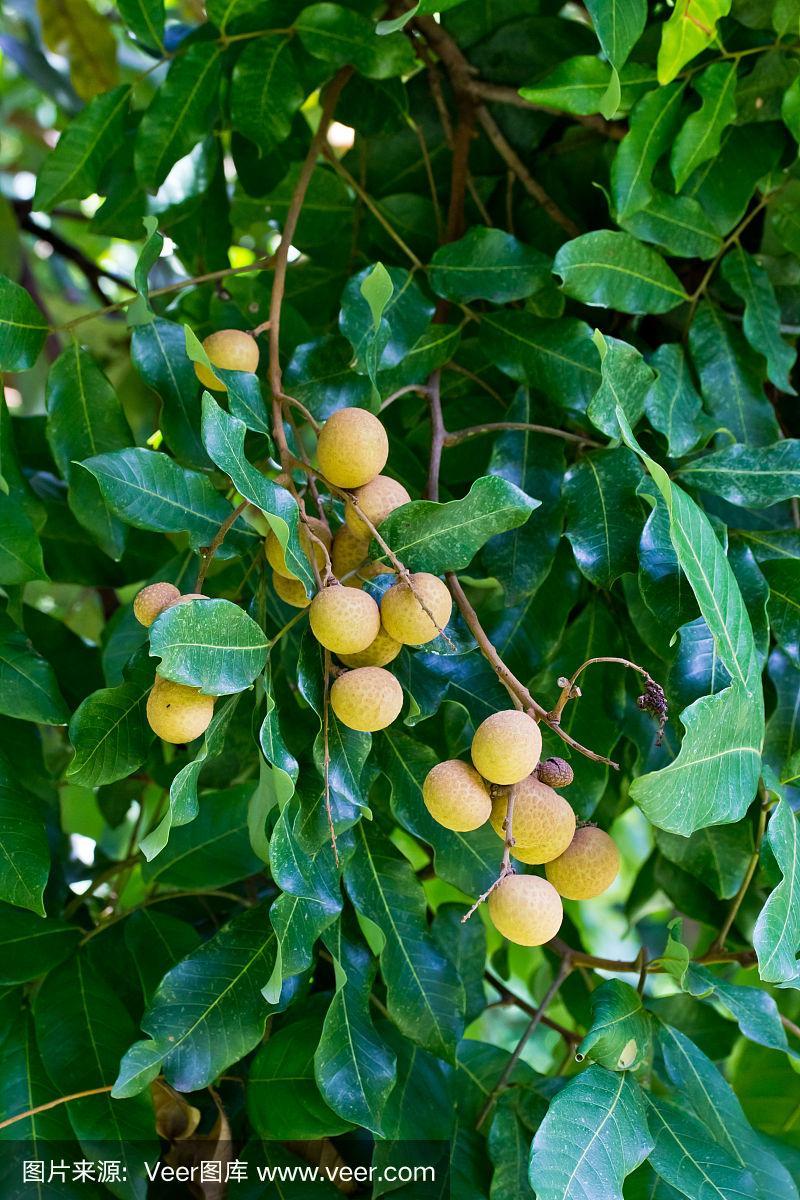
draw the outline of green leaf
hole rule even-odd
[[[364,373],[369,371],[371,353],[375,359],[374,368],[382,370],[398,366],[427,330],[435,308],[408,271],[393,267],[386,270],[394,290],[383,307],[379,340],[381,349],[377,355],[375,350],[376,332],[373,311],[362,290],[363,284],[373,269],[368,267],[350,279],[343,290],[339,323],[340,329],[352,345],[356,360],[356,369]]]
[[[600,382],[596,350],[591,337],[592,331],[588,325],[573,318],[554,320],[541,319],[524,312],[485,313],[482,318],[482,337],[487,353],[499,369],[518,382],[527,384],[541,392],[562,409],[583,413]]]
[[[164,849],[173,827],[183,826],[194,820],[198,812],[198,784],[200,775],[205,764],[222,753],[227,732],[238,704],[239,696],[235,695],[227,698],[217,705],[201,746],[194,759],[178,771],[171,783],[167,810],[159,825],[141,840],[139,847],[149,862]]]
[[[113,513],[128,524],[138,528],[167,533],[188,532],[192,546],[197,549],[211,542],[223,522],[230,516],[231,508],[203,473],[182,468],[165,454],[137,447],[87,459],[81,465],[98,480],[101,492]],[[257,535],[242,523],[237,523],[225,543],[256,546]]]
[[[645,412],[650,424],[667,439],[668,455],[674,458],[682,457],[711,435],[714,427],[703,412],[701,398],[695,387],[682,346],[664,343],[660,346],[648,362],[658,373],[644,401]]]
[[[63,1096],[112,1084],[119,1060],[134,1029],[130,1016],[111,984],[95,969],[84,952],[61,965],[46,977],[37,995],[34,1012],[38,1047],[48,1074]],[[128,1181],[116,1194],[143,1200],[146,1192],[145,1161],[151,1163],[158,1158],[158,1143],[154,1133],[152,1104],[148,1096],[119,1101],[106,1094],[75,1100],[67,1107],[72,1127],[87,1157],[118,1159],[123,1165],[123,1177]]]
[[[678,279],[658,253],[627,233],[599,230],[578,237],[562,245],[554,260],[553,269],[563,280],[562,287],[567,295],[589,305],[612,308],[629,313],[661,313],[669,311],[688,298]]]
[[[760,509],[800,495],[800,439],[786,439],[769,446],[751,448],[742,444],[736,444],[696,459],[679,470],[678,476],[689,485],[722,497],[731,503],[745,507]]]
[[[142,879],[178,888],[221,888],[257,873],[263,866],[251,851],[248,833],[247,812],[251,786],[246,784],[220,791],[207,792],[200,797],[198,816],[193,822],[174,831],[168,845],[155,861],[143,864]]]
[[[136,39],[149,49],[163,52],[165,16],[163,0],[118,0],[118,9],[125,24]]]
[[[682,189],[698,166],[719,154],[722,133],[736,118],[735,88],[737,76],[735,63],[716,63],[706,68],[696,79],[692,86],[702,99],[701,108],[688,117],[675,140],[671,152],[670,163],[677,190]]]
[[[260,626],[239,606],[228,600],[193,600],[165,610],[151,626],[150,637],[151,654],[162,658],[157,672],[163,677],[199,690],[206,695],[221,696],[239,692],[250,685],[264,669],[270,643]]]
[[[271,34],[247,44],[234,69],[231,90],[231,120],[233,127],[257,144],[281,143],[289,136],[294,115],[303,103],[305,95],[293,53],[291,39],[283,34]]]
[[[69,714],[52,667],[34,648],[22,630],[18,629],[6,614],[0,612],[0,713],[20,719],[54,725],[66,725]]]
[[[761,570],[769,586],[768,614],[771,632],[776,641],[785,651],[796,665],[800,665],[800,560],[778,560],[762,564]]]
[[[126,777],[142,765],[154,736],[145,718],[146,700],[153,683],[154,668],[145,651],[141,649],[124,670],[124,681],[115,687],[102,689],[89,695],[73,714],[69,727],[69,738],[76,754],[66,771],[72,782],[89,787],[97,787]]]
[[[293,24],[304,47],[311,55],[337,67],[350,64],[368,78],[384,79],[403,74],[414,68],[415,60],[410,44],[401,32],[391,33],[384,37],[377,39],[373,22],[360,13],[333,3],[317,3],[304,8]]]
[[[356,849],[345,871],[346,888],[358,910],[377,925],[385,938],[381,958],[381,970],[387,989],[387,1003],[390,1015],[403,1033],[425,1048],[449,1061],[454,1059],[455,1047],[463,1028],[464,995],[462,986],[452,965],[441,953],[429,933],[425,917],[426,906],[424,893],[410,866],[385,837],[362,821],[356,827]]]
[[[766,271],[737,242],[724,258],[722,264],[722,276],[743,301],[745,306],[743,329],[749,344],[766,358],[769,378],[777,388],[792,395],[796,394],[790,382],[790,375],[796,361],[796,351],[780,336],[781,314],[772,284]]]
[[[183,328],[176,323],[157,317],[147,323],[137,325],[133,330],[131,341],[131,359],[141,378],[161,398],[160,427],[168,445],[177,458],[194,468],[204,468],[210,464],[202,444],[200,433],[200,405],[198,401],[199,383],[191,361],[186,353]]]
[[[81,200],[100,190],[100,178],[107,161],[117,148],[123,135],[124,124],[131,91],[129,86],[123,85],[92,99],[83,110],[65,129],[51,153],[46,157],[37,177],[33,203],[36,210],[47,211],[66,200]]]
[[[658,57],[658,79],[660,84],[667,84],[676,77],[686,63],[709,47],[716,39],[716,26],[720,17],[727,15],[731,7],[731,0],[677,0],[673,12],[663,27]]]
[[[533,1195],[528,1180],[528,1164],[531,1136],[538,1127],[546,1109],[546,1103],[540,1095],[530,1090],[512,1089],[501,1094],[493,1110],[488,1137],[489,1156],[494,1165],[490,1195],[493,1200],[531,1200]]]
[[[629,793],[655,826],[686,836],[707,825],[727,823],[740,819],[752,802],[760,773],[762,744],[764,735],[764,708],[759,665],[750,619],[735,578],[708,518],[681,489],[671,483],[664,470],[638,449],[621,409],[617,410],[626,443],[636,448],[666,503],[670,519],[670,535],[677,557],[714,639],[716,650],[732,681],[729,686],[714,695],[702,696],[680,714],[685,733],[679,754],[667,767],[635,779]]]
[[[800,886],[800,831],[796,817],[787,801],[782,799],[772,815],[767,828],[766,842],[773,854],[783,877],[771,893],[760,912],[753,934],[753,944],[758,956],[760,977],[763,981],[796,988],[800,972],[798,965],[798,953],[800,949],[800,908],[795,900]]]
[[[429,501],[413,501],[394,511],[381,525],[380,532],[395,554],[411,571],[437,574],[466,568],[481,547],[491,536],[522,526],[540,502],[529,497],[513,484],[497,476],[483,476],[475,481],[464,498],[444,503]],[[377,561],[387,561],[387,557],[374,541],[370,557]]]
[[[145,215],[143,221],[146,237],[138,256],[134,272],[134,282],[137,293],[136,299],[126,309],[126,318],[128,326],[132,328],[152,322],[154,317],[149,298],[149,274],[160,258],[165,239],[158,231],[158,217],[151,215]]]
[[[668,1026],[661,1026],[659,1040],[668,1076],[682,1096],[684,1107],[692,1109],[709,1130],[713,1138],[730,1153],[740,1166],[750,1171],[755,1180],[757,1200],[770,1200],[779,1197],[786,1200],[796,1200],[798,1193],[789,1173],[765,1141],[751,1127],[733,1090],[710,1060],[681,1032]]]
[[[581,115],[589,115],[599,111],[611,84],[611,67],[597,57],[578,55],[559,63],[534,85],[519,89],[520,95],[534,105],[540,105]],[[621,87],[620,108],[628,108],[641,93],[642,88],[656,83],[655,72],[639,63],[631,64],[618,73]]]
[[[601,1066],[613,1071],[623,1071],[635,1068],[648,1059],[652,1040],[650,1018],[636,989],[619,980],[608,980],[591,993],[592,1020],[584,1037],[577,1048],[576,1054],[580,1061],[588,1055]]]
[[[91,457],[116,452],[131,444],[132,435],[113,387],[89,354],[74,341],[58,358],[48,373],[46,394],[48,441],[60,472],[69,485],[69,504],[77,519],[92,535],[104,551],[115,559],[120,559],[125,543],[125,528],[114,515],[111,507],[98,493],[98,482],[78,464]]]
[[[0,900],[29,910],[44,917],[43,893],[50,871],[50,852],[43,818],[41,801],[18,785],[3,781],[0,785]]]
[[[733,897],[741,884],[752,856],[753,846],[752,825],[748,818],[739,823],[698,830],[688,838],[657,829],[655,833],[656,844],[661,854],[684,870],[705,882],[719,898],[728,899]]]
[[[172,166],[206,136],[210,128],[212,111],[217,101],[223,46],[213,42],[196,42],[173,61],[166,80],[156,92],[144,114],[136,136],[134,158],[137,179],[148,190],[155,191],[164,181]]]
[[[706,408],[718,425],[730,431],[736,441],[758,446],[771,444],[779,439],[780,431],[773,408],[764,394],[762,360],[749,346],[737,328],[709,303],[704,302],[699,307],[689,331],[689,345],[692,359],[699,375]]]
[[[379,22],[376,26],[376,33],[381,36],[403,29],[408,21],[419,15],[431,15],[449,10],[462,4],[465,0],[417,0],[416,4],[396,18]]]
[[[672,196],[654,189],[646,206],[619,220],[624,229],[642,241],[651,242],[668,254],[682,257],[711,259],[721,250],[722,242],[713,222],[696,199],[685,196]]]
[[[582,1200],[589,1195],[594,1200],[621,1200],[623,1181],[646,1157],[654,1144],[647,1128],[644,1097],[636,1081],[626,1071],[616,1074],[593,1065],[569,1082],[556,1094],[534,1138],[531,1153],[529,1179],[538,1200]]]
[[[301,1018],[272,1035],[256,1056],[251,1066],[247,1090],[247,1105],[250,1121],[260,1137],[267,1140],[299,1140],[327,1138],[348,1131],[352,1126],[330,1108],[321,1094],[314,1076],[314,1052],[319,1036],[319,1020],[312,1016]]]
[[[656,164],[664,153],[671,148],[678,125],[684,85],[676,84],[665,88],[657,88],[650,91],[639,101],[631,114],[629,131],[616,152],[611,171],[611,191],[617,219],[621,222],[649,203],[653,192],[651,180]]]
[[[647,17],[647,0],[587,0],[587,8],[602,49],[612,68],[612,78],[607,92],[601,103],[601,113],[610,119],[619,107],[620,95],[619,73],[634,46],[644,30]]]
[[[124,925],[124,935],[125,945],[139,977],[145,1002],[149,1004],[164,975],[182,959],[198,948],[200,937],[192,926],[153,907],[143,907],[127,916]]]
[[[360,937],[353,920],[344,929],[344,916],[324,937],[325,944],[332,957],[336,979],[336,990],[324,1019],[321,1037],[314,1056],[316,1082],[323,1097],[334,1111],[345,1120],[381,1134],[381,1112],[396,1081],[396,1057],[376,1031],[370,1015],[369,998],[378,964]]]
[[[43,523],[42,509],[33,497],[19,466],[8,408],[4,399],[0,401],[0,583],[6,585],[21,584],[33,579],[47,579],[42,557],[42,550],[37,531]]]
[[[48,323],[25,289],[4,276],[0,275],[0,371],[25,371],[34,365],[44,345],[49,329]]]
[[[21,996],[17,993],[11,1021],[5,1021],[6,1034],[0,1046],[0,1120],[6,1120],[59,1099],[58,1092],[45,1071],[36,1043],[32,1012],[20,1007]],[[57,1141],[72,1142],[73,1136],[65,1105],[56,1104],[53,1108],[46,1108],[8,1126],[4,1132],[9,1169],[13,1169],[18,1179],[20,1167],[7,1143],[12,1138],[23,1146],[40,1146]],[[58,1194],[65,1195],[64,1185],[54,1179],[52,1185],[43,1182],[35,1185],[36,1200],[58,1200]],[[4,1177],[10,1179],[11,1170],[3,1170]]]
[[[261,994],[270,976],[275,956],[275,937],[269,932],[264,905],[258,905],[236,916],[213,937],[180,962],[164,977],[143,1017],[142,1026],[162,1055],[164,1076],[175,1089],[186,1092],[206,1087],[226,1068],[250,1052],[262,1038],[269,1009]],[[126,1073],[126,1059],[132,1054],[130,1049],[120,1069],[120,1078]]]
[[[3,958],[0,962],[0,984],[7,985],[27,982],[47,973],[72,953],[80,939],[81,931],[78,927],[56,918],[43,919],[32,912],[4,905],[1,910],[0,949]]]
[[[781,108],[781,114],[784,122],[794,138],[800,142],[800,77],[797,77],[786,91],[783,97]]]
[[[245,424],[223,410],[206,391],[202,403],[202,431],[205,448],[216,465],[228,475],[239,493],[261,510],[284,550],[286,566],[305,584],[307,593],[315,587],[314,576],[299,539],[299,510],[296,502],[286,489],[271,482],[246,459],[244,452]]]
[[[636,550],[643,523],[643,511],[636,491],[641,479],[641,471],[634,457],[622,447],[611,451],[589,453],[567,471],[564,480],[564,496],[566,505],[565,532],[582,573],[598,587],[610,587],[616,578],[630,570],[635,570]]]
[[[616,409],[618,405],[622,407],[631,426],[635,426],[644,411],[644,403],[654,377],[652,369],[646,364],[639,351],[624,341],[611,337],[604,337],[600,331],[595,330],[594,340],[599,352],[601,364],[601,383],[587,410],[587,415],[595,426],[611,438],[617,435]]]
[[[502,230],[475,226],[460,240],[441,246],[432,257],[428,274],[430,285],[436,294],[452,301],[463,302],[484,299],[500,304],[525,298],[544,287],[550,279],[550,262],[543,254]]]
[[[753,1194],[754,1180],[750,1172],[740,1166],[730,1153],[709,1137],[707,1126],[693,1115],[686,1113],[682,1105],[664,1098],[647,1095],[649,1129],[655,1142],[648,1159],[653,1168],[664,1181],[687,1197],[713,1196],[720,1200],[735,1200],[739,1197]]]

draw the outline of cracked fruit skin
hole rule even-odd
[[[534,775],[530,775],[517,784],[512,823],[512,835],[515,842],[511,852],[516,859],[529,864],[544,864],[561,855],[571,843],[576,829],[576,819],[574,811],[565,799]],[[503,825],[506,816],[508,793],[507,789],[495,796],[492,805],[491,824],[500,837],[505,837]]]
[[[544,944],[557,935],[563,920],[563,908],[561,898],[556,890],[547,880],[531,875],[507,875],[490,895],[487,902],[490,917],[496,929],[510,941],[523,946],[538,946]]]
[[[380,611],[374,599],[366,593],[335,585],[324,589],[315,596],[310,605],[309,618],[312,631],[318,642],[329,650],[337,654],[354,654],[366,649],[377,636],[381,625]]]
[[[142,588],[137,594],[133,602],[133,609],[134,615],[140,624],[149,628],[161,612],[179,599],[180,595],[179,589],[169,582],[157,582]]]
[[[286,565],[285,553],[275,533],[270,529],[266,536],[265,551],[267,561],[276,573],[289,579],[296,578]],[[300,544],[310,563],[312,554],[318,568],[323,569],[325,562],[325,553],[322,546],[311,538],[305,524],[300,527],[299,536]],[[308,524],[315,535],[330,551],[331,543],[331,535],[326,525],[318,518],[308,517]]]
[[[602,830],[591,826],[586,826],[577,830],[569,847],[557,858],[545,866],[546,877],[565,899],[580,900],[591,899],[605,892],[617,877],[620,866],[620,857],[618,849],[612,838]]]
[[[331,706],[339,721],[350,729],[366,732],[374,732],[388,727],[399,716],[403,703],[402,687],[393,675],[381,667],[363,667],[348,671],[333,682],[330,693]]]
[[[378,527],[394,510],[411,501],[411,496],[404,486],[389,476],[378,475],[368,483],[354,491],[354,497],[363,513],[373,526]],[[355,536],[368,541],[371,539],[371,530],[361,518],[352,504],[347,503],[345,517],[347,525]]]
[[[211,363],[224,369],[255,373],[259,360],[259,349],[256,340],[248,333],[235,329],[228,329],[214,332],[203,340],[202,345]],[[204,387],[212,390],[227,391],[227,386],[201,363],[195,363],[194,368],[198,378]]]
[[[164,741],[175,744],[189,743],[205,732],[212,718],[215,697],[203,695],[196,689],[156,676],[154,685],[148,697],[146,708],[147,719],[155,734]]]
[[[381,422],[367,410],[356,408],[343,408],[332,414],[321,429],[318,439],[317,456],[320,469],[323,475],[330,483],[343,488],[358,488],[370,482],[381,472],[387,461],[389,449],[387,434]]]
[[[421,645],[431,641],[446,627],[452,612],[452,598],[446,584],[435,575],[423,572],[410,575],[414,587],[435,619],[436,624],[432,621],[409,586],[402,581],[390,587],[381,600],[381,611],[384,625],[392,637],[406,645]]]
[[[448,829],[461,832],[477,829],[486,822],[491,812],[491,800],[488,789],[482,778],[472,766],[460,760],[448,760],[437,764],[431,769],[424,780],[422,791],[425,805],[431,815],[439,824]]]
[[[306,609],[311,603],[311,599],[306,593],[305,587],[299,579],[286,577],[273,570],[272,577],[272,582],[275,590],[280,599],[290,606],[300,609]]]
[[[519,783],[533,772],[540,758],[542,746],[541,734],[537,722],[518,710],[505,710],[491,715],[480,724],[474,735],[471,750],[473,763],[481,775],[491,783],[506,785]]]
[[[341,662],[351,668],[356,668],[372,666],[381,667],[386,665],[395,659],[402,649],[402,645],[390,636],[382,625],[376,637],[365,650],[351,655],[339,655]]]

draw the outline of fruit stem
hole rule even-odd
[[[462,918],[461,923],[467,922],[477,909],[492,893],[508,875],[514,874],[514,868],[511,862],[511,852],[515,842],[513,835],[513,814],[518,789],[516,784],[508,788],[506,814],[503,822],[504,838],[504,848],[499,875],[487,890],[479,896],[477,900]]]
[[[248,506],[249,501],[243,500],[226,518],[221,524],[210,544],[200,550],[201,561],[194,587],[195,592],[201,592],[208,570],[217,551],[224,541],[227,534],[238,518]]]

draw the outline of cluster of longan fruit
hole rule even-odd
[[[498,835],[504,838],[510,787],[515,788],[511,828],[513,857],[524,864],[543,865],[546,878],[530,874],[505,873],[488,895],[488,911],[497,930],[512,942],[527,946],[541,945],[556,936],[563,919],[562,898],[585,901],[603,893],[617,877],[620,855],[613,840],[604,831],[589,825],[578,827],[572,807],[551,785],[566,786],[573,778],[568,763],[555,758],[540,762],[542,739],[538,724],[525,713],[514,709],[495,713],[484,720],[475,731],[471,747],[472,764],[452,759],[433,766],[423,783],[423,799],[428,810],[437,822],[449,829],[462,832],[477,829],[488,820]]]
[[[213,716],[215,697],[204,695],[197,689],[167,680],[156,673],[154,684],[149,694],[146,707],[147,720],[156,735],[166,742],[181,744],[190,742],[205,732]],[[181,594],[178,588],[167,582],[157,582],[142,588],[134,599],[133,612],[140,624],[149,628],[161,613],[179,604],[208,597],[200,593]]]

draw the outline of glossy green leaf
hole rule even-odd
[[[618,309],[630,313],[661,313],[669,311],[688,298],[680,282],[659,254],[627,233],[602,230],[582,235],[563,245],[554,259],[553,271],[562,277],[562,286],[567,295],[586,304]]]
[[[134,154],[136,175],[140,183],[149,190],[155,191],[163,182],[173,165],[193,148],[208,131],[212,110],[216,103],[220,75],[222,47],[214,42],[196,42],[173,61],[166,80],[146,109],[137,133]]]
[[[710,46],[715,41],[717,21],[731,10],[731,0],[677,0],[672,13],[663,26],[661,43],[658,55],[658,80],[662,85],[670,82],[690,60]]]
[[[372,352],[375,368],[382,370],[397,366],[427,330],[434,306],[408,271],[394,267],[386,270],[394,290],[382,309],[380,330],[377,336],[379,351],[375,351],[376,331],[372,309],[362,290],[363,284],[373,269],[368,267],[349,280],[342,294],[339,327],[353,348],[358,370],[368,374],[368,360]]]
[[[621,448],[613,451],[588,454],[567,471],[564,482],[564,496],[566,505],[565,532],[572,546],[576,561],[584,575],[597,586],[608,587],[624,572],[635,569],[636,549],[643,522],[643,513],[637,490],[641,477],[639,466],[627,450]]]
[[[287,1140],[319,1139],[346,1132],[351,1125],[328,1106],[319,1089],[314,1075],[314,1052],[319,1036],[319,1021],[313,1016],[299,1019],[272,1035],[254,1059],[250,1073],[247,1092],[248,1114],[255,1130],[264,1139]]]
[[[55,967],[73,952],[81,935],[80,928],[55,918],[44,918],[22,909],[2,906],[2,928],[0,932],[0,949],[2,953],[2,964],[0,968],[0,984],[6,985],[26,982],[45,974]]]
[[[276,143],[284,141],[289,135],[293,116],[304,100],[305,95],[294,59],[291,40],[283,34],[267,35],[247,44],[234,69],[231,93],[231,118],[233,127],[258,144],[262,141]]]
[[[150,628],[150,653],[161,658],[158,671],[163,677],[200,690],[205,695],[221,696],[241,691],[250,685],[263,670],[266,663],[269,642],[260,626],[239,607],[228,600],[194,600],[173,607],[162,613]]]
[[[741,884],[750,861],[753,849],[752,824],[746,819],[736,824],[700,829],[688,838],[658,829],[654,833],[659,851],[669,860],[696,877],[703,879],[719,898],[733,898]]]
[[[130,914],[124,924],[124,941],[140,980],[144,1002],[149,1003],[164,975],[182,959],[198,948],[200,937],[191,925],[151,906],[142,908]]]
[[[588,0],[587,8],[602,49],[612,68],[612,77],[607,91],[601,103],[601,112],[608,118],[612,117],[619,106],[620,96],[619,72],[644,29],[647,16],[646,0]]]
[[[676,186],[680,190],[699,166],[718,155],[722,131],[736,119],[735,89],[737,76],[735,63],[716,63],[706,68],[694,82],[694,89],[702,99],[701,108],[688,117],[675,140],[671,153],[670,162]]]
[[[0,275],[0,371],[24,371],[33,366],[39,355],[46,339],[49,327],[48,323],[25,289],[4,276]]]
[[[561,408],[583,413],[600,381],[600,372],[589,326],[572,318],[553,320],[541,319],[523,312],[502,312],[483,316],[482,335],[489,355],[498,368],[518,382],[525,383],[540,391]]]
[[[667,254],[680,257],[710,259],[715,257],[722,248],[722,241],[710,217],[695,199],[685,196],[674,196],[654,189],[645,206],[620,220],[623,228],[641,241],[653,243]]]
[[[81,200],[99,190],[100,177],[107,161],[116,148],[123,134],[124,123],[130,97],[130,87],[123,85],[94,98],[65,130],[50,155],[46,158],[37,178],[34,205],[37,210],[48,211],[65,200]]]
[[[771,632],[777,643],[789,656],[796,665],[800,663],[800,560],[779,560],[765,563],[760,568],[769,586],[768,614]]]
[[[764,376],[761,357],[751,350],[740,331],[709,303],[701,303],[689,331],[689,345],[692,359],[700,379],[701,389],[707,409],[716,422],[731,432],[736,441],[758,446],[768,445],[779,439],[780,433],[773,409],[763,391]]]
[[[456,242],[440,247],[433,256],[429,269],[429,282],[436,294],[450,300],[468,302],[478,299],[486,299],[498,304],[524,298],[539,290],[549,281],[550,263],[543,254],[502,230],[476,226]]]
[[[800,951],[800,913],[795,898],[800,882],[800,831],[796,817],[786,800],[781,799],[768,824],[766,840],[784,877],[771,893],[760,913],[753,934],[753,944],[758,955],[759,973],[764,981],[795,988],[799,974],[798,955]]]
[[[800,495],[800,439],[786,439],[769,446],[751,448],[742,444],[736,444],[694,460],[679,470],[679,477],[690,486],[722,497],[733,504],[759,509]]]
[[[538,1200],[580,1200],[589,1195],[598,1200],[621,1200],[623,1181],[647,1156],[654,1144],[647,1128],[645,1099],[637,1083],[627,1072],[614,1073],[594,1064],[569,1082],[554,1098],[534,1138],[531,1153],[529,1179]]]
[[[610,437],[614,437],[617,431],[616,410],[618,405],[622,407],[630,424],[634,426],[643,413],[645,400],[654,377],[652,369],[647,365],[638,350],[624,341],[610,337],[605,337],[597,330],[594,336],[601,362],[601,383],[587,410],[587,415],[596,427]]]
[[[668,87],[656,88],[648,92],[638,103],[631,114],[629,131],[615,155],[611,173],[611,192],[618,222],[622,221],[648,204],[653,193],[651,181],[657,162],[671,147],[679,123],[683,85],[675,84]]]
[[[165,16],[164,7],[164,0],[119,0],[118,5],[120,13],[127,27],[137,40],[150,49],[159,51],[163,49]]]
[[[648,1058],[652,1036],[649,1016],[636,989],[619,980],[608,980],[591,993],[592,1021],[576,1052],[580,1059],[590,1057],[601,1066],[613,1071],[623,1071],[635,1068]]]
[[[295,28],[304,47],[310,54],[335,67],[351,64],[369,78],[385,79],[413,69],[414,57],[409,43],[399,31],[380,38],[376,37],[374,24],[361,13],[333,3],[317,3],[304,8],[295,23]]]
[[[205,793],[200,797],[198,816],[194,821],[173,831],[169,844],[156,859],[144,865],[142,875],[145,880],[180,888],[224,888],[229,884],[257,873],[262,865],[250,848],[247,821],[247,809],[251,788],[246,784],[222,791]]]
[[[69,727],[69,739],[76,753],[68,768],[68,774],[73,782],[89,787],[103,785],[124,778],[139,767],[145,758],[153,736],[145,717],[145,706],[155,673],[153,664],[142,649],[131,661],[124,673],[124,682],[112,688],[101,689],[87,697],[72,716]]]
[[[209,461],[200,437],[200,419],[199,384],[191,361],[186,354],[183,329],[179,325],[161,318],[134,327],[131,342],[131,359],[142,379],[161,398],[160,426],[169,447],[178,459],[190,467],[201,468],[208,466]]]
[[[468,565],[482,545],[492,536],[522,526],[541,502],[528,496],[515,485],[498,476],[484,476],[475,481],[464,499],[441,503],[426,501],[413,501],[394,511],[381,525],[380,532],[395,554],[410,570],[428,572],[435,574],[462,569]],[[386,555],[375,543],[371,557],[377,561],[386,561]]]
[[[745,335],[751,346],[766,358],[770,381],[780,390],[795,394],[789,377],[796,360],[796,352],[780,335],[781,314],[769,276],[762,266],[737,243],[731,249],[722,262],[722,276],[744,302],[745,307],[743,327]]]
[[[648,1158],[652,1167],[663,1180],[685,1196],[694,1197],[714,1196],[718,1200],[734,1200],[743,1195],[753,1195],[754,1177],[736,1161],[730,1153],[708,1136],[707,1126],[693,1115],[687,1114],[681,1104],[664,1098],[647,1096],[647,1117],[654,1144]]]
[[[7,615],[0,613],[0,712],[20,719],[55,725],[65,725],[69,715],[52,667],[42,656],[37,653],[23,631],[17,628]]]
[[[44,916],[43,893],[50,871],[50,854],[44,822],[41,801],[18,784],[4,778],[0,785],[0,900]]]
[[[713,430],[713,425],[703,412],[701,398],[695,387],[683,349],[677,344],[662,344],[648,362],[658,373],[644,400],[645,413],[653,428],[665,436],[670,457],[681,457],[697,446],[700,441],[708,438]]]

